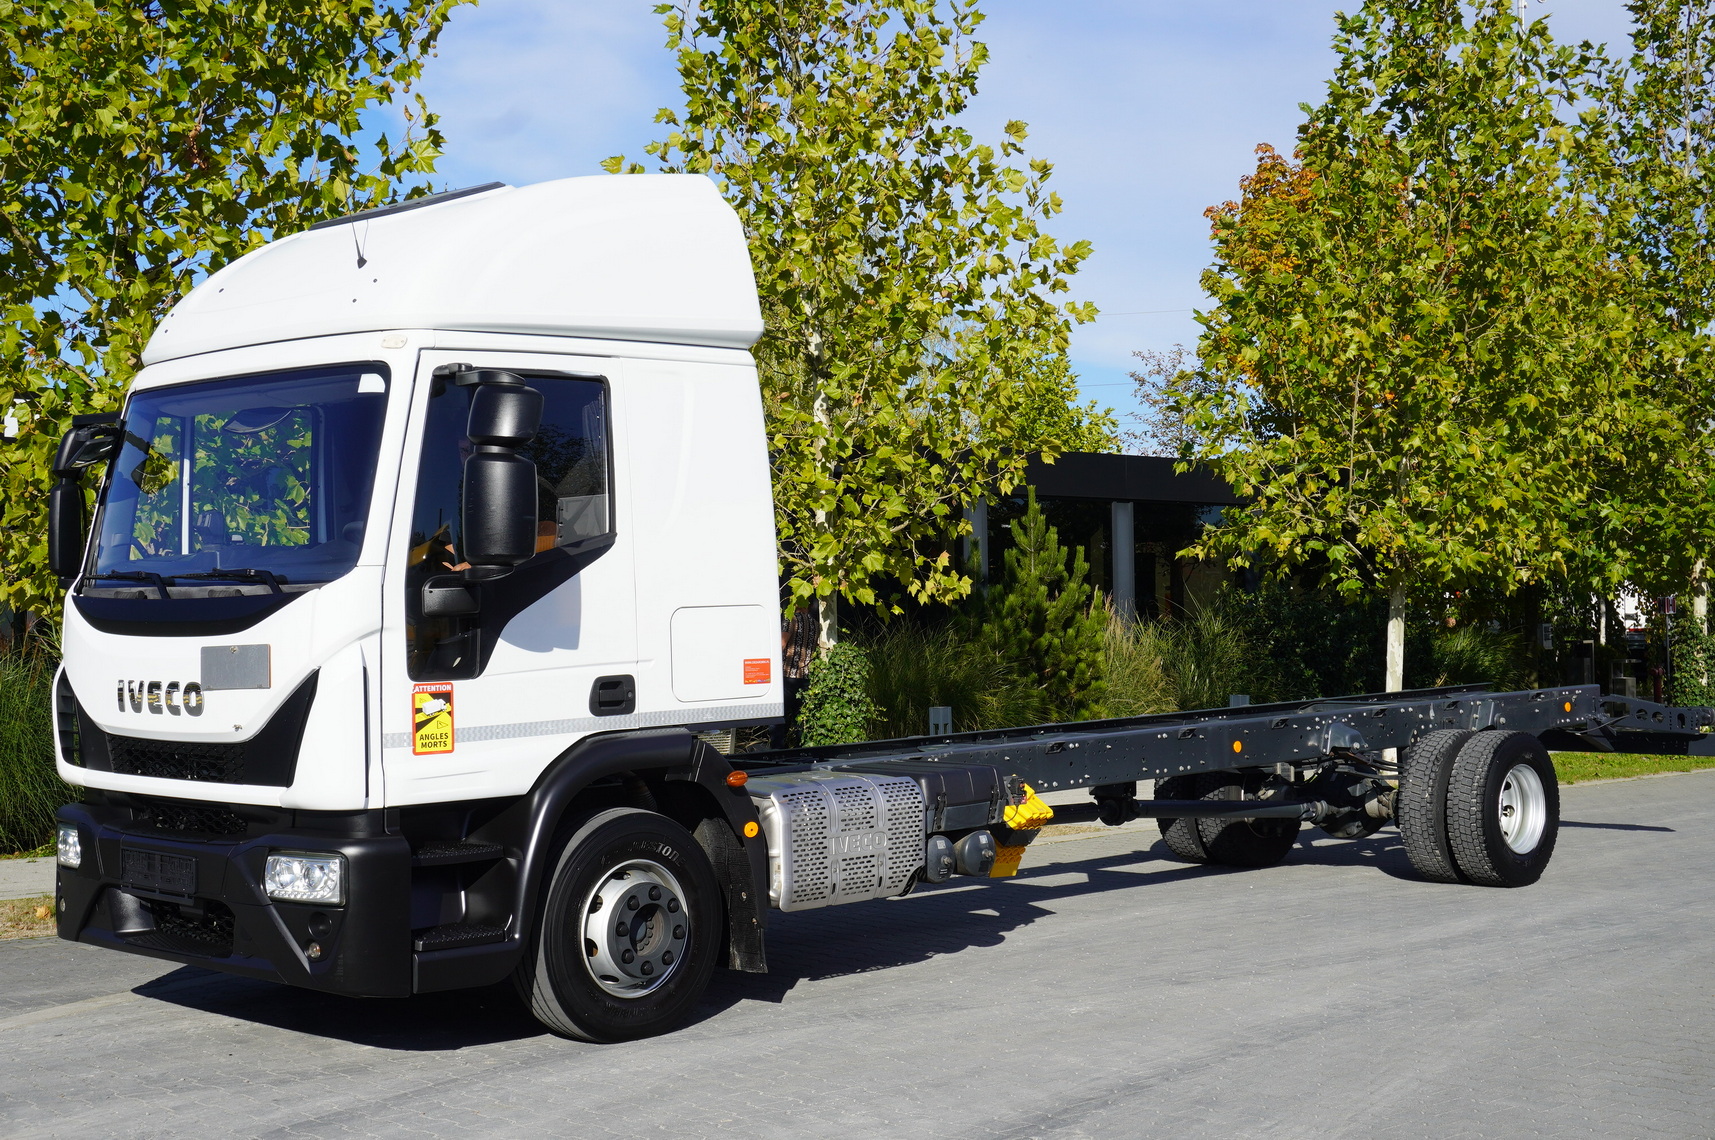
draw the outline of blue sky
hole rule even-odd
[[[1067,204],[1050,229],[1061,240],[1089,239],[1096,250],[1072,285],[1075,297],[1096,302],[1104,315],[1075,334],[1072,356],[1087,395],[1128,414],[1134,407],[1127,378],[1133,350],[1195,344],[1197,329],[1189,310],[1204,303],[1197,279],[1210,259],[1204,208],[1233,196],[1259,142],[1289,149],[1301,116],[1299,102],[1318,102],[1331,65],[1332,12],[1359,5],[1315,0],[1060,0],[988,0],[980,35],[992,54],[968,120],[981,137],[998,140],[1000,124],[1015,117],[1030,123],[1029,153],[1054,163],[1053,184]],[[448,145],[438,180],[457,187],[498,179],[517,184],[598,172],[600,159],[619,152],[642,159],[643,145],[656,137],[655,111],[679,103],[677,79],[658,18],[647,0],[487,0],[455,13],[420,87],[441,117]],[[1558,40],[1624,43],[1628,23],[1622,0],[1529,0],[1531,16],[1549,19]]]

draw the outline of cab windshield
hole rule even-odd
[[[146,390],[133,395],[125,414],[123,444],[106,484],[97,519],[96,541],[83,592],[141,597],[229,596],[319,585],[345,574],[356,562],[365,530],[389,380],[383,364],[364,364],[200,382]]]

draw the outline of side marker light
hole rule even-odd
[[[754,838],[758,835],[760,830],[759,825],[756,821],[749,821],[744,824],[743,832],[746,838]]]
[[[1569,701],[1564,703],[1563,707],[1565,712],[1570,713],[1572,710],[1572,703]]]
[[[1242,751],[1242,741],[1235,740],[1232,744],[1232,751],[1236,754]]]
[[[735,770],[728,773],[725,778],[725,782],[729,787],[738,788],[742,787],[748,782],[748,773],[743,770]]]

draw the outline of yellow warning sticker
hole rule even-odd
[[[417,755],[452,752],[454,747],[453,685],[449,682],[434,682],[414,685],[412,693],[413,752]]]

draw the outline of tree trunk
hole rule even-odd
[[[818,652],[824,654],[831,650],[839,641],[838,621],[838,594],[817,599]]]
[[[1392,586],[1389,596],[1389,612],[1386,633],[1386,664],[1384,692],[1400,692],[1404,687],[1405,647],[1405,626],[1407,597],[1405,584],[1401,581]]]
[[[1704,560],[1700,558],[1696,562],[1693,569],[1693,588],[1692,611],[1697,633],[1706,635],[1708,631],[1708,584]]]
[[[823,339],[818,329],[812,324],[808,330],[806,346],[808,372],[815,389],[812,408],[813,419],[825,432],[816,445],[817,460],[825,467],[829,466],[825,460],[826,437],[831,431],[831,411],[826,393],[821,384],[821,372],[823,361]],[[818,630],[818,654],[825,655],[838,643],[838,593],[836,591],[816,599]],[[813,513],[817,530],[826,532],[828,526],[826,510],[818,509]],[[806,305],[806,318],[813,318],[815,314],[813,308]],[[827,474],[832,477],[833,473],[830,469]]]

